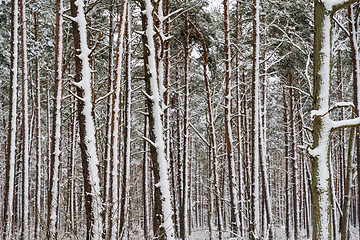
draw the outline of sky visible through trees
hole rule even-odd
[[[359,41],[360,3],[355,0],[300,0],[294,1],[268,0],[42,0],[0,0],[0,224],[0,239],[87,239],[91,240],[140,239],[181,240],[210,239],[274,239],[354,240],[360,238],[360,63]]]

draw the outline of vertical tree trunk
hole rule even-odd
[[[266,132],[267,130],[267,126],[266,122],[267,120],[266,116],[267,112],[267,99],[266,101],[267,96],[266,75],[266,65],[264,69],[263,96],[262,95],[263,103],[263,110],[261,114],[262,115],[259,120],[260,128],[261,151],[261,170],[263,174],[263,197],[265,206],[266,214],[267,226],[263,226],[268,232],[268,238],[269,240],[273,239],[274,234],[273,223],[273,219],[271,199],[269,182],[268,178],[267,157],[267,136]]]
[[[314,70],[313,93],[313,110],[311,115],[313,119],[313,145],[310,151],[312,170],[312,201],[313,223],[313,239],[331,239],[331,210],[329,172],[330,165],[329,161],[329,148],[332,126],[330,117],[327,113],[329,109],[330,77],[331,40],[331,16],[338,10],[348,6],[356,1],[352,0],[337,2],[315,0],[314,29]]]
[[[36,240],[40,234],[40,222],[39,220],[41,217],[41,169],[42,165],[41,160],[42,160],[41,153],[42,148],[41,147],[41,140],[42,136],[41,131],[41,91],[40,75],[39,60],[36,56],[35,61],[35,82],[36,90],[35,101],[36,109],[35,113],[36,117],[35,129],[36,133],[36,179],[35,194],[36,192],[35,199],[35,231],[34,235]],[[38,14],[34,13],[34,39],[37,44],[39,39],[38,34],[38,20],[37,15]]]
[[[70,212],[71,230],[75,236],[77,233],[76,210],[76,191],[75,166],[76,164],[75,159],[75,155],[77,140],[77,124],[76,117],[74,114],[71,118],[71,120],[70,147],[70,149],[71,147],[69,159],[70,157],[70,164],[69,169],[70,167],[69,178],[71,183],[70,184]],[[71,106],[72,112],[76,112],[76,102],[73,96]]]
[[[103,197],[104,207],[102,216],[103,216],[104,226],[103,239],[108,235],[109,221],[109,206],[110,204],[109,197],[111,189],[110,190],[111,164],[111,152],[112,144],[111,146],[112,130],[112,124],[113,94],[109,94],[107,101],[107,113],[106,136],[107,136],[106,141],[105,151],[104,172],[104,184]],[[114,4],[113,0],[110,0],[109,5],[109,34],[108,67],[108,92],[113,91],[114,73],[114,29]]]
[[[21,239],[29,239],[29,157],[29,123],[28,86],[28,67],[27,44],[27,30],[26,5],[25,0],[20,0],[20,11],[21,33],[21,40],[22,72],[22,111],[23,141],[23,145],[22,152],[23,150],[22,163],[22,222]]]
[[[184,117],[183,140],[183,148],[182,179],[183,183],[182,194],[181,210],[180,219],[180,237],[184,240],[188,238],[189,231],[188,226],[188,191],[189,174],[188,170],[190,161],[188,153],[189,149],[189,135],[188,137],[189,132],[188,127],[189,129],[189,89],[189,56],[190,58],[189,51],[189,30],[188,15],[186,12],[185,16],[184,37]],[[185,0],[185,4],[187,1]]]
[[[244,235],[244,210],[243,212],[244,206],[244,198],[243,173],[243,156],[247,153],[244,153],[243,148],[242,123],[241,95],[240,78],[240,62],[239,53],[236,53],[235,58],[236,65],[235,67],[236,91],[236,102],[237,116],[236,120],[237,128],[237,141],[238,139],[237,148],[238,153],[237,155],[238,167],[237,171],[238,177],[239,190],[238,194],[239,202],[239,228],[240,226],[239,232],[241,237],[245,236]],[[240,20],[240,5],[239,1],[236,1],[236,45],[239,46],[240,44],[241,25]]]
[[[228,166],[228,177],[230,192],[229,191],[230,197],[231,219],[231,228],[234,237],[239,235],[240,225],[238,205],[238,196],[236,183],[235,168],[235,163],[233,153],[234,150],[233,145],[233,141],[231,121],[232,116],[231,115],[232,90],[231,61],[231,54],[230,31],[230,6],[228,0],[224,0],[224,23],[225,45],[225,86],[226,90],[225,95],[225,137],[226,147]]]
[[[358,31],[357,27],[358,25],[357,20],[358,22],[358,16],[355,16],[354,8],[351,4],[348,8],[349,27],[350,39],[351,54],[352,60],[352,66],[353,70],[352,72],[354,88],[354,92],[353,96],[354,100],[355,108],[356,109],[355,114],[356,117],[360,116],[360,97],[359,93],[360,81],[360,60],[358,38]],[[357,204],[357,220],[360,225],[360,165],[360,161],[357,161],[357,197],[358,195]],[[358,126],[356,129],[356,143],[355,147],[357,160],[360,156],[360,129]]]
[[[347,156],[347,162],[346,175],[344,187],[344,199],[342,207],[342,217],[340,222],[340,226],[341,240],[345,240],[348,239],[350,214],[351,194],[351,193],[353,169],[354,147],[355,143],[354,139],[355,129],[351,127],[349,138],[349,144]]]
[[[18,16],[19,12],[18,5],[18,0],[12,0],[11,3],[11,55],[10,60],[11,64],[10,68],[10,99],[9,120],[7,141],[8,146],[6,158],[6,172],[5,176],[6,180],[5,185],[4,213],[4,234],[1,238],[8,240],[12,239],[13,211],[14,194],[15,182],[15,173],[16,151],[16,133],[17,125],[16,127],[17,109],[17,95],[18,83],[17,79],[18,71],[18,27],[19,29]]]
[[[61,121],[63,86],[62,74],[63,52],[63,0],[58,0],[56,8],[56,46],[55,53],[56,51],[55,62],[55,72],[54,103],[52,131],[51,144],[51,151],[50,174],[48,194],[48,200],[47,239],[57,239],[57,228],[56,224],[58,219],[57,213],[58,209],[58,198],[59,172],[61,149],[61,132],[62,126]]]
[[[97,156],[97,152],[95,134],[95,127],[92,110],[93,110],[93,104],[92,106],[93,97],[91,85],[91,70],[89,62],[89,57],[90,51],[87,42],[87,24],[84,9],[84,2],[81,0],[71,0],[70,2],[72,18],[74,18],[72,23],[74,43],[76,51],[75,66],[76,73],[74,85],[77,87],[78,101],[78,115],[80,138],[80,143],[82,166],[84,181],[85,207],[87,224],[86,231],[86,239],[99,239],[103,232],[101,210],[102,205],[100,189],[100,182],[98,170],[99,161]]]
[[[260,159],[259,153],[260,149],[259,148],[259,93],[260,71],[260,4],[260,0],[253,0],[253,70],[252,97],[252,145],[251,180],[252,187],[251,204],[251,209],[250,238],[254,240],[259,238],[260,230],[259,222],[260,214],[260,208],[259,203],[260,199],[259,192],[259,157]]]
[[[290,240],[290,203],[290,199],[288,191],[289,191],[289,147],[288,118],[288,109],[286,96],[285,92],[285,88],[284,87],[283,91],[284,119],[284,133],[285,137],[284,138],[285,150],[284,154],[285,164],[285,230],[286,238]]]
[[[345,148],[344,143],[345,145],[345,130],[341,128],[340,133],[340,138],[339,140],[341,144],[340,143],[339,150],[340,148],[339,155],[339,176],[339,189],[340,201],[340,205],[343,206],[344,202],[344,188],[346,175],[345,162],[346,161]],[[342,72],[341,50],[338,50],[338,63],[337,70],[338,86],[339,90],[338,101],[341,102],[343,101],[343,93]],[[340,112],[339,120],[343,120],[344,118],[344,109],[342,108],[341,107]],[[343,214],[340,214],[340,222],[341,224]],[[341,229],[338,230],[341,231]]]
[[[290,107],[290,125],[291,147],[291,159],[290,157],[292,172],[292,193],[293,201],[292,208],[293,216],[294,240],[298,240],[298,231],[299,233],[298,224],[298,205],[297,196],[298,192],[297,187],[297,159],[295,147],[296,143],[295,142],[296,139],[295,134],[295,122],[294,103],[293,82],[293,77],[291,73],[289,73],[289,83],[290,89],[289,87]]]
[[[144,239],[147,240],[149,239],[149,219],[148,214],[149,216],[149,211],[148,206],[149,208],[148,199],[148,177],[149,179],[148,172],[148,145],[146,140],[144,140],[144,144],[143,148],[144,152],[143,157],[142,172],[143,170],[142,177],[142,188],[143,194],[142,192],[143,203],[144,209],[143,207],[144,235]],[[144,129],[144,136],[147,137],[148,127],[148,116],[145,116]]]
[[[109,194],[110,210],[108,214],[109,221],[108,236],[109,239],[116,239],[118,232],[118,219],[117,217],[119,213],[118,196],[118,191],[120,186],[118,186],[119,155],[119,131],[120,119],[121,115],[120,112],[121,90],[122,85],[121,81],[123,70],[123,64],[124,42],[125,30],[127,6],[127,1],[122,1],[121,4],[120,19],[116,51],[116,59],[115,76],[113,88],[112,107],[111,131],[112,133],[111,137],[110,156],[110,190]]]
[[[125,121],[124,144],[125,148],[124,155],[124,159],[123,170],[124,168],[121,190],[121,195],[120,202],[121,200],[120,213],[120,227],[119,225],[120,238],[124,238],[126,235],[127,226],[129,218],[128,213],[128,209],[130,194],[130,175],[131,153],[131,124],[132,120],[131,115],[131,67],[131,17],[131,9],[129,5],[127,8],[126,31],[126,48],[125,55],[126,53],[125,72],[126,87],[125,94],[126,103],[125,108]]]
[[[142,13],[142,26],[145,33],[143,40],[145,77],[146,93],[148,100],[150,139],[147,140],[150,142],[150,151],[153,164],[154,182],[155,180],[154,199],[154,237],[161,239],[174,239],[173,212],[171,204],[171,196],[167,162],[165,151],[164,135],[161,116],[162,112],[160,93],[158,82],[158,75],[156,69],[156,61],[154,37],[155,35],[153,13],[154,7],[150,0],[141,1]]]

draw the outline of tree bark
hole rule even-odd
[[[62,112],[63,82],[62,78],[63,50],[63,0],[58,0],[56,7],[56,29],[55,70],[54,103],[53,116],[51,144],[50,179],[48,193],[48,200],[47,239],[57,239],[57,221],[58,203],[59,203],[57,198],[58,194],[60,157],[61,157],[61,140],[62,122],[61,124]]]
[[[154,36],[155,37],[153,13],[154,7],[150,0],[141,0],[142,18],[142,26],[145,33],[143,36],[143,46],[145,81],[146,92],[149,117],[149,127],[150,131],[148,140],[150,144],[150,152],[153,165],[154,183],[154,217],[153,221],[154,227],[154,237],[162,240],[169,239],[174,239],[173,212],[171,204],[171,196],[166,155],[165,150],[164,136],[161,115],[162,111],[160,95],[160,91],[158,83],[158,75],[156,69],[156,62]]]
[[[2,238],[8,240],[12,239],[13,209],[15,182],[15,173],[16,151],[16,147],[15,143],[16,139],[16,132],[17,128],[16,124],[17,112],[17,94],[18,84],[17,80],[18,70],[18,30],[19,26],[18,19],[19,10],[18,5],[18,0],[11,0],[11,47],[10,51],[11,55],[10,60],[10,89],[9,87],[10,96],[9,123],[8,128],[7,143],[6,168],[5,179],[4,218],[3,225],[4,223],[4,232]]]
[[[93,104],[92,106],[93,97],[91,85],[91,73],[89,57],[90,51],[87,42],[87,28],[84,7],[85,3],[81,0],[70,0],[71,14],[74,19],[72,22],[72,26],[75,49],[76,49],[75,68],[76,73],[74,85],[77,87],[78,103],[78,116],[80,139],[80,144],[82,168],[84,181],[85,206],[87,227],[86,225],[86,239],[97,239],[101,238],[103,229],[102,226],[103,223],[101,213],[101,209],[102,205],[100,189],[100,181],[98,171],[99,160],[98,162],[95,134],[95,126],[93,116]]]
[[[235,163],[233,153],[234,149],[233,144],[232,127],[231,120],[232,116],[231,112],[232,96],[232,81],[231,70],[232,72],[231,63],[231,54],[230,31],[230,6],[228,0],[224,0],[224,23],[225,45],[225,137],[228,168],[228,175],[230,200],[231,224],[232,236],[234,237],[239,236],[240,225],[238,205],[238,196],[236,183],[235,168]]]

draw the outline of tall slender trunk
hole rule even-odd
[[[63,52],[63,0],[58,0],[56,8],[56,43],[55,70],[54,104],[53,117],[53,121],[52,128],[53,128],[51,140],[51,151],[50,174],[50,178],[48,194],[48,210],[47,229],[48,227],[47,235],[47,239],[57,239],[57,227],[56,225],[58,217],[57,215],[58,203],[58,199],[59,171],[61,151],[61,132],[62,126],[61,122],[63,86],[62,74]]]
[[[28,67],[27,44],[27,33],[26,4],[25,0],[20,0],[20,11],[21,33],[21,40],[22,72],[22,109],[23,141],[23,145],[22,152],[23,150],[22,163],[22,222],[21,239],[29,239],[29,157],[29,124],[28,85]]]
[[[264,70],[263,93],[262,92],[263,106],[263,110],[261,113],[259,121],[260,121],[260,130],[261,152],[261,170],[263,174],[263,193],[264,193],[263,197],[265,205],[267,225],[263,227],[268,231],[268,239],[270,240],[274,238],[273,219],[272,208],[269,182],[268,178],[267,157],[267,120],[266,116],[267,112],[267,94],[266,71],[266,65],[265,63]]]
[[[355,128],[351,128],[350,131],[349,139],[349,143],[347,157],[347,161],[346,176],[344,186],[344,198],[342,208],[342,217],[340,222],[340,226],[341,240],[345,240],[348,239],[349,228],[350,212],[351,197],[352,179],[351,181],[353,174],[353,161],[354,155],[355,139],[354,141]]]
[[[145,74],[146,93],[148,101],[149,119],[149,124],[150,134],[149,132],[150,151],[153,164],[154,182],[155,180],[154,199],[154,236],[159,239],[174,239],[173,212],[171,204],[171,198],[170,185],[168,173],[168,162],[166,158],[165,149],[164,135],[161,116],[162,110],[160,95],[160,91],[158,83],[158,75],[156,69],[156,59],[154,38],[155,34],[154,29],[154,24],[153,13],[154,7],[150,0],[141,1],[142,15],[142,26],[145,33],[143,37],[144,64]]]
[[[103,200],[104,204],[103,215],[104,226],[103,239],[108,235],[109,221],[110,221],[108,211],[109,213],[109,205],[111,204],[109,200],[110,190],[111,192],[110,185],[110,181],[111,173],[110,175],[111,167],[111,149],[112,143],[111,145],[112,131],[112,124],[113,94],[109,94],[107,101],[107,113],[106,136],[107,136],[106,141],[105,151],[104,172],[104,183]],[[114,73],[114,12],[114,4],[113,0],[110,0],[109,5],[109,39],[108,62],[108,92],[113,91]]]
[[[16,127],[17,109],[17,95],[18,83],[17,79],[18,71],[18,31],[19,27],[18,18],[19,11],[18,6],[18,0],[12,0],[11,3],[11,55],[10,59],[11,63],[10,68],[10,98],[9,121],[7,141],[8,146],[6,158],[6,172],[4,208],[4,219],[3,224],[5,225],[3,239],[9,240],[12,239],[13,212],[13,208],[15,181],[15,173],[16,151],[16,133],[17,125]]]
[[[291,148],[291,159],[290,157],[292,172],[292,192],[293,202],[292,207],[293,217],[294,239],[297,240],[298,238],[298,231],[299,233],[298,224],[298,205],[297,196],[298,192],[297,187],[297,159],[295,147],[296,143],[295,128],[295,122],[294,103],[293,82],[293,77],[291,73],[289,73],[289,95],[290,99],[289,103],[290,111],[289,116],[290,114],[290,126]]]
[[[143,204],[144,209],[143,207],[144,235],[144,239],[147,240],[149,239],[149,211],[148,196],[147,198],[148,192],[148,177],[149,179],[148,172],[148,167],[149,169],[148,162],[148,144],[146,140],[144,140],[143,150],[144,150],[143,158],[142,171],[143,171],[142,176],[142,188],[143,194],[142,192]],[[147,137],[148,125],[148,116],[145,116],[144,129],[144,136]]]
[[[121,89],[122,84],[121,81],[123,70],[123,64],[124,42],[127,6],[128,7],[127,1],[122,1],[121,4],[120,20],[118,32],[117,46],[116,49],[115,76],[113,88],[112,107],[111,128],[112,136],[111,134],[110,159],[110,190],[109,194],[110,210],[108,214],[109,221],[108,236],[109,239],[116,239],[118,232],[118,219],[117,217],[119,213],[118,196],[118,181],[119,159],[119,126],[121,114],[120,113]]]
[[[120,233],[120,237],[123,238],[126,236],[127,226],[129,218],[128,213],[128,209],[130,193],[130,175],[131,153],[131,124],[132,120],[131,115],[131,77],[131,29],[131,9],[129,5],[127,9],[126,30],[126,48],[125,55],[126,53],[125,72],[126,87],[125,94],[125,121],[124,144],[125,148],[124,155],[124,159],[123,170],[124,168],[121,190],[121,196],[120,200],[121,204],[120,209],[120,224],[119,229]]]
[[[95,125],[93,117],[93,107],[92,103],[93,99],[93,95],[91,85],[91,71],[89,58],[90,50],[87,43],[87,24],[84,9],[84,2],[81,0],[71,0],[70,3],[72,17],[74,18],[72,22],[73,34],[74,42],[76,51],[75,66],[76,73],[74,85],[77,87],[78,101],[78,115],[80,138],[81,157],[84,182],[85,206],[87,224],[86,231],[86,239],[100,239],[103,231],[103,223],[101,214],[102,202],[100,190],[100,182],[98,170],[99,161],[97,156],[97,152],[95,134]]]
[[[254,240],[260,238],[260,222],[259,224],[260,216],[260,208],[259,203],[260,199],[259,192],[259,163],[260,159],[259,152],[260,151],[259,146],[259,93],[260,71],[260,4],[260,0],[253,0],[253,70],[252,97],[252,145],[251,180],[252,186],[251,205],[251,209],[250,238]]]
[[[237,123],[237,141],[238,139],[237,147],[238,152],[237,156],[238,166],[237,172],[238,176],[239,191],[238,193],[239,201],[240,217],[239,215],[240,227],[239,232],[241,237],[243,237],[245,228],[244,223],[244,210],[243,212],[244,206],[244,197],[243,174],[244,173],[243,168],[243,157],[246,153],[243,150],[243,144],[244,142],[242,128],[242,116],[241,101],[241,97],[246,93],[241,93],[240,72],[240,62],[239,53],[236,53],[235,58],[236,65],[235,67],[236,91],[236,99],[237,119],[236,117]],[[240,35],[242,31],[240,20],[240,5],[239,1],[236,1],[236,28],[235,32],[236,36],[236,45],[239,46],[240,44]]]
[[[225,86],[226,90],[225,95],[225,135],[227,158],[228,163],[229,179],[230,197],[231,219],[231,228],[234,237],[239,235],[240,225],[238,205],[238,196],[236,183],[235,168],[235,163],[233,153],[233,141],[231,121],[232,116],[231,112],[232,94],[232,80],[231,55],[230,30],[230,6],[228,0],[224,0],[224,23],[225,45]]]
[[[285,92],[285,88],[284,87],[283,91],[284,119],[284,133],[285,137],[284,138],[285,150],[284,154],[285,166],[285,214],[285,230],[286,238],[290,240],[290,206],[289,187],[289,146],[288,117],[288,109],[286,96]]]
[[[40,234],[40,223],[39,219],[41,218],[41,177],[42,159],[41,155],[42,151],[41,144],[41,140],[42,136],[41,131],[41,92],[40,73],[39,60],[37,56],[35,59],[35,82],[36,90],[35,101],[36,109],[35,113],[36,117],[35,129],[36,133],[36,180],[35,193],[36,191],[35,200],[35,239],[37,239]],[[34,39],[37,44],[39,40],[38,31],[38,18],[36,13],[34,13]]]
[[[341,128],[340,133],[340,138],[339,140],[341,144],[340,143],[339,150],[339,179],[339,189],[340,205],[343,206],[344,200],[344,188],[346,175],[345,164],[346,159],[345,154],[345,130]],[[343,101],[343,93],[342,72],[341,50],[338,50],[338,63],[337,70],[338,86],[339,90],[338,101],[341,102]],[[340,112],[339,120],[343,120],[344,118],[344,109],[342,108],[341,107]],[[340,214],[340,222],[341,224],[343,214]],[[341,230],[340,228],[339,231]]]
[[[182,193],[181,212],[180,217],[180,236],[183,240],[187,239],[189,234],[188,223],[188,205],[189,197],[188,199],[189,177],[189,167],[190,161],[188,152],[189,150],[189,89],[189,60],[190,56],[189,49],[189,30],[188,15],[186,12],[185,16],[184,37],[184,114],[183,143],[183,147],[182,180],[183,184]]]

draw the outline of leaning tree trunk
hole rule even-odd
[[[89,58],[90,50],[87,43],[87,24],[84,9],[84,2],[81,0],[70,0],[72,19],[73,36],[76,51],[75,66],[76,73],[74,85],[77,87],[79,132],[80,132],[80,141],[81,157],[84,182],[85,203],[86,219],[87,223],[86,232],[86,239],[99,239],[103,232],[101,211],[102,205],[102,201],[100,191],[100,182],[98,170],[99,161],[97,156],[97,152],[95,134],[95,125],[92,112],[93,108],[93,97],[91,85],[91,71]]]

